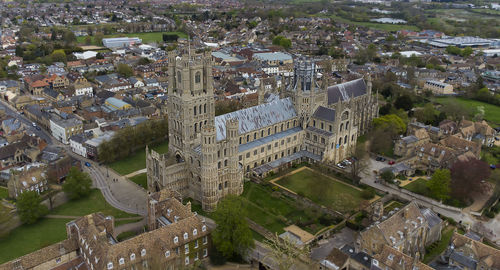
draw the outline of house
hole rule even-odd
[[[49,189],[48,180],[45,173],[46,169],[46,166],[41,164],[29,164],[17,169],[11,170],[10,178],[7,184],[9,196],[11,198],[16,198],[24,192],[29,191],[34,191],[39,194]]]
[[[433,94],[438,95],[449,95],[454,93],[453,90],[453,85],[434,80],[427,80],[424,85],[424,89],[426,90],[430,90]]]
[[[479,241],[455,232],[452,237],[451,242],[444,256],[449,259],[448,260],[449,267],[457,269],[479,270],[484,269],[500,269],[500,251]]]
[[[74,95],[78,96],[83,95],[89,96],[92,97],[93,95],[93,88],[91,84],[87,82],[77,82],[73,84],[74,91]]]
[[[30,136],[25,134],[22,138],[18,140],[0,148],[0,168],[8,168],[14,166],[18,164],[34,162],[38,159],[37,158],[43,149],[47,146],[46,142],[39,138]]]
[[[136,78],[137,77],[130,77],[128,80],[132,86],[133,88],[137,88],[145,86],[144,85],[144,83]]]
[[[414,200],[402,208],[392,212],[390,216],[377,221],[372,225],[360,232],[356,244],[356,249],[371,255],[381,254],[386,246],[393,248],[402,253],[412,256],[416,254],[423,256],[425,253],[425,246],[433,240],[440,239],[440,235],[443,223],[437,216],[429,214],[430,209],[421,209]]]
[[[52,135],[58,140],[65,144],[69,144],[69,138],[74,135],[79,134],[83,132],[83,125],[82,121],[76,118],[71,118],[67,115],[63,117],[54,114],[51,116],[50,123],[50,130]]]
[[[91,137],[86,134],[87,133],[83,133],[81,134],[77,134],[70,137],[69,141],[72,152],[76,153],[77,154],[86,158],[87,156],[87,149],[85,146],[85,142]]]

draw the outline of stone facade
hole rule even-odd
[[[148,190],[171,189],[180,193],[182,197],[190,197],[201,202],[204,210],[209,211],[214,210],[219,200],[229,194],[241,194],[243,190],[243,175],[265,176],[269,172],[281,167],[305,160],[338,162],[350,156],[356,144],[356,138],[370,128],[372,119],[378,115],[378,103],[371,93],[371,81],[360,79],[331,86],[324,79],[319,84],[314,61],[300,59],[295,65],[294,77],[281,90],[262,87],[259,94],[259,105],[215,117],[214,93],[212,81],[212,66],[210,53],[179,56],[169,53],[169,97],[167,107],[169,123],[169,153],[162,155],[147,149]]]
[[[357,250],[362,251],[370,255],[380,254],[386,245],[412,257],[418,256],[422,257],[425,253],[425,246],[440,239],[440,234],[442,227],[442,220],[429,209],[420,209],[416,202],[412,202],[401,209],[394,210],[389,217],[384,217],[359,233],[356,245]]]

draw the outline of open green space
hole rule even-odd
[[[427,264],[428,263],[445,251],[449,244],[454,231],[454,227],[450,227],[443,229],[441,240],[436,242],[432,244],[428,247],[426,249],[426,253],[424,257],[423,262]]]
[[[144,218],[142,217],[138,217],[135,219],[118,220],[115,220],[114,224],[115,226],[115,228],[119,226],[131,223],[135,223],[140,221]]]
[[[108,165],[111,168],[120,174],[124,175],[146,168],[146,157],[145,148],[143,148],[130,155],[126,158],[116,161]],[[162,154],[168,152],[168,141],[164,142],[150,148]]]
[[[130,180],[137,184],[145,189],[147,189],[147,173],[141,173],[143,174],[139,174],[130,178]]]
[[[120,233],[116,238],[116,240],[120,242],[133,237],[137,235],[137,233],[133,231],[127,231]]]
[[[23,225],[13,230],[5,237],[0,239],[0,264],[50,245],[63,240],[67,238],[65,224],[72,219],[52,219],[44,218],[33,224],[29,225]]]
[[[104,35],[104,38],[125,37],[137,37],[141,39],[143,43],[163,42],[163,34],[176,34],[181,38],[185,38],[189,37],[185,33],[181,32],[146,32],[144,33],[119,33],[108,35]],[[77,38],[77,42],[82,44],[85,43],[86,36],[80,36],[78,37]],[[92,37],[91,36],[92,41],[91,45],[98,45],[100,46],[102,44],[97,44],[96,40]]]
[[[116,218],[135,217],[137,215],[124,212],[113,207],[106,202],[100,190],[96,189],[93,189],[88,197],[77,200],[68,201],[68,202],[54,209],[54,210],[49,213],[53,215],[78,216],[82,216],[90,214],[96,212],[101,212],[105,215],[110,215]]]
[[[435,97],[433,100],[438,103],[442,104],[446,104],[454,101],[463,106],[472,109],[472,113],[475,114],[477,113],[477,108],[480,106],[484,107],[484,113],[485,111],[484,119],[489,122],[497,124],[500,124],[500,106],[498,106],[479,101],[469,99],[453,97]]]
[[[0,200],[8,197],[8,189],[4,187],[0,187]]]
[[[421,178],[414,180],[410,183],[404,186],[403,187],[403,188],[415,193],[419,194],[424,196],[431,197],[431,195],[430,191],[426,185],[427,180],[423,179],[424,178]]]
[[[313,234],[317,232],[326,226],[333,225],[335,220],[331,217],[322,216],[315,209],[307,207],[301,205],[293,199],[283,195],[278,191],[273,191],[271,188],[257,184],[253,182],[246,182],[244,186],[244,191],[242,195],[244,206],[247,212],[248,218],[264,227],[272,232],[282,233],[284,227],[294,224]],[[324,220],[327,224],[321,224],[320,219]]]
[[[355,211],[360,205],[364,201],[361,196],[362,191],[314,171],[306,169],[294,174],[282,178],[276,183],[293,191],[299,195],[304,196],[316,203],[338,211],[344,213]]]
[[[481,159],[489,164],[496,164],[494,165],[500,164],[500,146],[494,146],[492,147],[483,147],[481,151]]]

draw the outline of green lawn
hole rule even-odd
[[[444,230],[443,229],[441,240],[432,244],[431,245],[431,246],[427,248],[426,253],[424,257],[423,262],[427,264],[428,263],[445,251],[449,244],[454,231],[454,229],[452,228],[448,228]]]
[[[428,197],[431,197],[430,190],[427,188],[426,183],[428,181],[422,178],[420,178],[415,180],[414,180],[410,183],[404,186],[403,187],[403,188],[415,193]]]
[[[124,212],[113,207],[106,202],[100,190],[94,188],[91,193],[88,197],[78,200],[68,202],[54,209],[50,214],[55,215],[80,216],[82,216],[96,212],[101,212],[105,215],[110,215],[116,218],[133,217],[137,216],[137,215]]]
[[[47,246],[63,240],[67,238],[65,224],[72,220],[68,219],[42,219],[35,224],[27,225],[23,225],[13,230],[4,238],[0,239],[0,264]]]
[[[141,217],[136,218],[138,219],[122,220],[117,220],[119,221],[115,220],[114,226],[115,224],[115,228],[119,226],[131,223],[135,223],[140,221],[144,218]]]
[[[500,164],[500,146],[495,146],[493,147],[483,147],[481,151],[481,159],[489,164]]]
[[[459,104],[465,107],[472,109],[472,114],[477,114],[477,106],[483,106],[485,113],[484,119],[489,122],[497,124],[500,124],[500,106],[490,104],[479,101],[469,99],[453,97],[434,97],[434,101],[441,104],[446,104],[450,102],[455,101]]]
[[[147,173],[141,173],[143,174],[139,174],[130,178],[130,180],[139,185],[145,189],[147,189]]]
[[[358,208],[363,200],[361,196],[362,191],[354,188],[339,181],[336,181],[317,172],[306,169],[292,175],[284,177],[277,182],[279,184],[293,191],[310,199],[316,203],[344,213],[352,211]]]
[[[189,37],[185,33],[181,32],[149,32],[145,33],[120,33],[108,35],[105,35],[104,38],[121,37],[137,37],[141,39],[143,43],[162,42],[163,42],[163,34],[176,34],[181,38],[185,38]],[[77,42],[80,43],[84,43],[86,38],[85,36],[80,36],[78,37],[77,38]],[[92,45],[102,45],[100,44],[96,44],[96,43],[92,36]]]
[[[140,150],[139,150],[133,154],[124,159],[116,161],[108,165],[111,168],[122,175],[124,175],[146,168],[146,157],[145,148]],[[153,149],[161,154],[168,152],[168,141],[166,141],[151,148]]]
[[[8,189],[4,187],[0,187],[0,200],[8,197]]]

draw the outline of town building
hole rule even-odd
[[[120,37],[116,38],[106,38],[102,39],[103,46],[104,46],[110,49],[117,49],[122,48],[129,47],[133,45],[142,43],[141,39],[137,37],[131,37],[133,38],[127,37]]]
[[[229,194],[240,194],[243,190],[243,175],[265,176],[270,172],[304,160],[338,162],[350,156],[356,144],[357,137],[367,131],[371,125],[371,120],[378,115],[378,104],[371,92],[371,82],[369,78],[366,84],[363,78],[331,86],[324,79],[320,84],[317,80],[315,62],[302,59],[296,63],[294,77],[280,94],[277,89],[268,92],[279,97],[255,106],[215,117],[214,96],[213,92],[211,54],[186,54],[178,56],[171,52],[169,58],[169,95],[167,108],[169,124],[169,153],[161,155],[147,148],[147,159],[148,189],[153,191],[166,188],[178,191],[184,197],[191,197],[201,202],[204,210],[213,211],[219,200]]]
[[[386,217],[384,216],[366,229],[360,232],[356,244],[356,249],[371,255],[381,254],[386,246],[393,248],[398,251],[412,257],[418,256],[423,257],[427,245],[441,238],[441,231],[443,224],[442,220],[434,213],[430,210],[425,208],[420,209],[416,202],[412,202],[400,209],[396,209]]]
[[[9,196],[11,198],[16,198],[24,192],[29,191],[33,191],[39,194],[49,189],[48,180],[45,173],[47,167],[42,164],[36,164],[32,163],[24,166],[20,168],[11,170],[10,178],[7,184]]]
[[[500,269],[500,250],[494,248],[483,243],[477,239],[473,239],[470,237],[455,232],[452,237],[450,244],[447,250],[444,254],[448,261],[448,267],[456,269],[468,269],[472,270],[491,269]]]
[[[76,118],[72,118],[68,117],[64,118],[54,114],[50,120],[50,130],[52,135],[58,140],[65,144],[69,144],[69,138],[74,135],[78,134],[83,133],[83,125],[82,121]]]
[[[446,95],[453,94],[453,86],[450,84],[444,83],[439,81],[431,80],[427,80],[424,85],[424,89],[432,91],[433,94],[438,95]]]
[[[60,242],[0,265],[0,270],[35,269],[82,269],[97,270],[104,269],[108,270],[119,269],[182,269],[192,267],[203,261],[207,260],[211,246],[210,229],[204,220],[191,210],[190,204],[183,205],[173,191],[164,190],[158,193],[150,194],[148,198],[148,231],[128,239],[120,241],[116,240],[114,218],[110,216],[105,216],[101,213],[94,213],[81,217],[66,224],[67,239]]]

